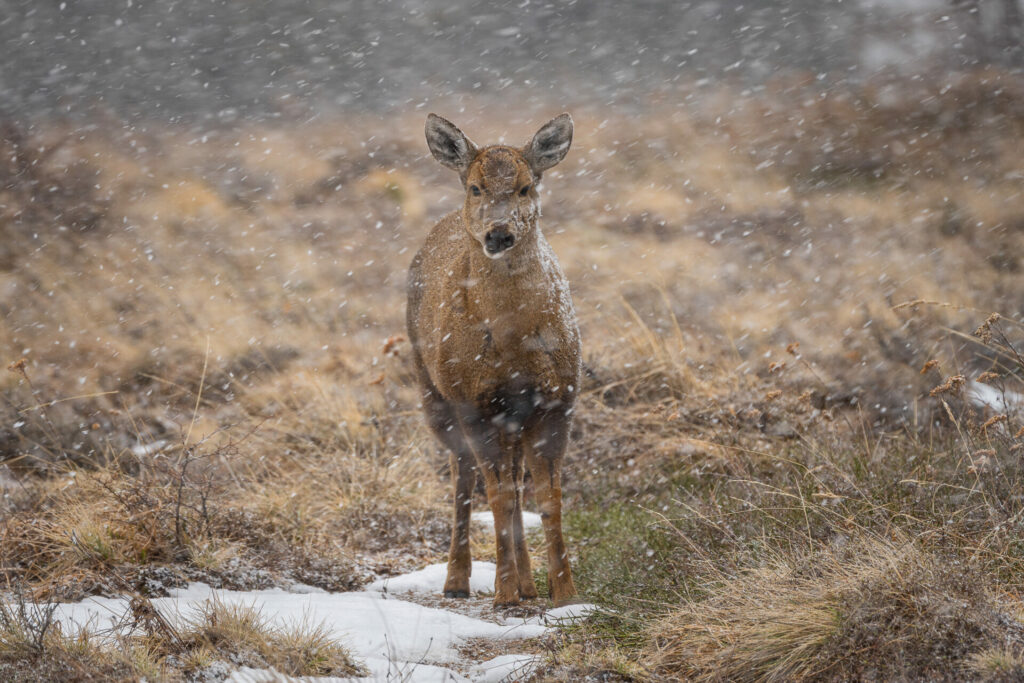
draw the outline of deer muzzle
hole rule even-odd
[[[486,255],[491,258],[500,258],[504,252],[513,246],[515,242],[515,237],[509,229],[508,224],[495,224],[486,234],[484,238],[484,250]]]

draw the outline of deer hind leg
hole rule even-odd
[[[566,604],[577,594],[562,533],[561,516],[561,464],[568,441],[570,419],[563,409],[545,410],[523,435],[523,442],[527,462],[534,485],[534,492],[542,519],[547,548],[549,594],[556,605]]]
[[[470,594],[471,559],[470,542],[470,518],[472,495],[477,481],[477,468],[473,455],[459,426],[451,405],[431,393],[424,402],[429,424],[439,440],[449,448],[453,489],[454,508],[447,574],[443,596],[453,598],[468,598]]]
[[[524,456],[521,439],[517,439],[514,452],[513,470],[516,489],[513,522],[516,562],[520,599],[533,599],[539,596],[532,572],[528,546],[525,535],[523,520],[523,506],[525,469]]]
[[[489,504],[493,513],[496,543],[497,564],[494,606],[518,605],[520,599],[516,555],[514,523],[516,500],[516,485],[510,437],[487,420],[477,415],[468,415],[461,422],[469,444],[476,458],[479,469],[483,475]]]

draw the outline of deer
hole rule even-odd
[[[456,125],[432,113],[425,124],[426,141],[434,160],[458,173],[465,193],[462,207],[444,216],[432,229],[410,265],[407,286],[407,325],[426,421],[435,436],[450,453],[454,509],[444,597],[467,598],[470,594],[471,555],[469,540],[472,496],[480,474],[493,517],[496,543],[495,608],[514,606],[539,595],[532,573],[523,522],[524,477],[528,467],[546,541],[549,597],[556,606],[571,603],[577,594],[562,533],[561,466],[567,447],[581,376],[581,341],[568,283],[538,223],[541,214],[538,187],[543,173],[564,159],[572,142],[573,120],[566,112],[545,124],[523,148],[503,145],[477,146]]]

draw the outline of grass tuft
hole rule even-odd
[[[214,597],[206,601],[182,629],[182,639],[189,651],[200,653],[192,657],[192,666],[198,665],[209,659],[208,652],[226,653],[234,663],[257,667],[272,667],[287,675],[299,676],[358,675],[363,671],[350,654],[329,632],[323,624],[316,624],[307,620],[280,627],[274,626],[253,606],[228,604]]]
[[[1002,660],[992,654],[994,647],[1013,648],[1005,652],[1024,652],[1024,625],[982,589],[984,578],[977,569],[920,551],[911,544],[897,545],[879,541],[833,554],[818,553],[801,561],[749,571],[713,586],[703,598],[685,602],[648,627],[649,644],[643,651],[643,661],[656,675],[690,680],[789,681],[872,678],[890,680],[947,678],[958,671],[978,670],[983,661],[994,673]]]

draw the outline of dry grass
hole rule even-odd
[[[226,604],[212,597],[179,626],[175,626],[158,614],[144,597],[133,597],[130,623],[124,624],[125,631],[100,637],[83,630],[65,634],[54,615],[55,603],[32,603],[17,595],[14,601],[0,603],[0,670],[7,680],[135,680],[172,681],[216,678],[230,670],[226,663],[273,669],[288,676],[357,676],[365,671],[323,626],[307,621],[275,627],[252,607]]]
[[[272,667],[282,673],[293,676],[358,675],[362,670],[343,647],[334,640],[323,626],[306,621],[279,628],[272,627],[256,608],[242,605],[229,605],[211,597],[183,628],[179,636],[186,649],[200,652],[199,661],[208,658],[210,652],[227,655],[233,663],[262,668]]]
[[[585,105],[577,108],[574,152],[545,178],[545,226],[571,282],[583,331],[587,379],[566,471],[567,518],[584,591],[619,611],[566,637],[563,676],[586,657],[587,669],[643,678],[649,621],[674,604],[693,619],[731,608],[715,598],[722,585],[786,571],[795,557],[818,558],[848,584],[868,569],[831,553],[832,545],[903,536],[925,567],[937,557],[960,561],[980,583],[974,605],[1021,591],[1020,417],[974,410],[965,402],[951,376],[1019,393],[1024,237],[1020,198],[1024,153],[1024,95],[1018,75],[986,71],[906,82],[892,80],[819,92],[813,79],[783,77],[752,93],[725,86],[679,102],[652,102],[646,116],[618,116]],[[404,328],[404,271],[432,219],[456,206],[456,180],[425,156],[421,111],[391,116],[204,131],[163,128],[76,131],[52,121],[4,134],[0,173],[0,355],[11,371],[0,373],[0,563],[5,581],[46,597],[135,589],[153,593],[192,578],[238,589],[301,581],[336,590],[443,557],[447,546],[446,458],[422,423]],[[493,103],[462,101],[457,119],[476,140],[525,137],[547,110],[496,123]],[[1005,644],[980,642],[949,666],[1005,673],[1019,655]],[[710,648],[700,656],[724,664],[739,656]],[[808,648],[791,671],[814,672]],[[1008,316],[972,335],[993,310]],[[203,645],[187,655],[198,662],[212,657]],[[924,572],[924,592],[945,590]]]
[[[570,527],[585,560],[577,573],[614,609],[565,637],[548,672],[574,672],[616,671],[620,677],[659,680],[1017,680],[1024,672],[1016,666],[1024,649],[1024,622],[1021,618],[1022,545],[1021,452],[1024,418],[1019,412],[980,409],[968,403],[963,375],[944,376],[930,363],[921,373],[931,377],[931,393],[945,415],[927,435],[875,432],[862,420],[761,450],[743,429],[731,446],[721,436],[678,453],[675,461],[637,467],[633,452],[625,468],[616,459],[584,509],[571,512]],[[990,384],[1004,401],[1022,391],[1021,325],[992,314],[973,334],[998,369],[974,375],[973,380]],[[800,412],[788,406],[785,417],[796,420]],[[649,439],[659,431],[641,422]]]
[[[969,669],[1020,675],[1024,669],[1012,669],[1024,647],[1024,628],[1007,604],[986,592],[987,578],[976,568],[927,554],[912,545],[880,541],[839,552],[802,558],[786,557],[783,564],[752,570],[712,588],[704,599],[685,602],[651,625],[644,661],[654,676],[683,676],[688,680],[779,681],[830,680],[957,680],[969,675]]]
[[[34,603],[20,594],[6,597],[4,602],[0,602],[0,672],[5,680],[20,681],[66,680],[71,681],[103,680],[124,681],[136,679],[141,675],[157,680],[167,680],[162,667],[141,642],[113,648],[102,643],[85,631],[65,633],[54,616],[56,605],[52,603]]]

